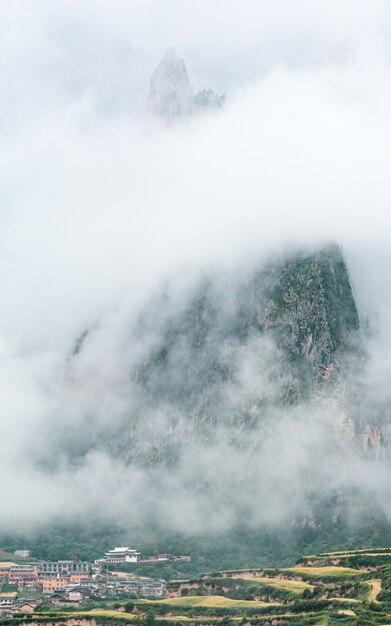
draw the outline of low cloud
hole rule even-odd
[[[1,515],[0,528],[39,523],[66,509],[72,515],[96,514],[103,499],[111,516],[121,512],[137,525],[154,511],[164,526],[179,529],[229,528],[244,510],[252,523],[275,522],[305,509],[305,472],[315,472],[315,483],[336,490],[360,483],[388,495],[387,462],[345,457],[340,431],[330,426],[330,403],[323,406],[302,405],[294,415],[281,409],[266,431],[256,430],[245,454],[223,438],[206,447],[189,441],[173,468],[159,471],[131,463],[111,449],[109,439],[126,429],[136,399],[130,377],[141,356],[160,340],[164,311],[158,311],[140,346],[132,333],[142,312],[172,279],[176,293],[168,313],[180,311],[198,277],[223,272],[236,275],[294,246],[316,247],[332,239],[344,247],[362,320],[368,315],[378,335],[367,348],[370,356],[360,375],[367,385],[366,406],[387,398],[390,294],[384,276],[391,264],[388,246],[390,193],[389,174],[391,126],[389,116],[391,102],[390,9],[386,2],[359,3],[321,3],[314,11],[301,1],[283,11],[248,2],[248,13],[235,1],[211,8],[202,2],[182,4],[172,1],[161,10],[149,3],[114,3],[111,10],[99,1],[85,4],[37,2],[23,20],[24,1],[3,9],[0,75],[1,180],[0,237],[0,369],[0,475],[4,477],[7,506]],[[144,109],[149,77],[165,48],[173,43],[186,59],[195,88],[209,87],[228,94],[223,110],[152,135],[145,132]],[[256,339],[240,349],[236,382],[222,390],[230,411],[250,396],[274,397],[276,385],[269,375],[279,351],[266,338]],[[152,415],[148,442],[169,425],[170,414],[164,405]],[[78,339],[88,329],[80,355],[71,356]],[[335,456],[326,456],[323,450],[334,448]]]

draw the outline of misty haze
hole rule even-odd
[[[40,623],[99,626],[111,621],[145,626],[193,623],[251,624],[386,624],[391,622],[391,185],[391,5],[384,0],[242,2],[86,0],[17,0],[0,5],[0,197],[0,482],[0,624]]]

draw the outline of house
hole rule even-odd
[[[65,594],[64,590],[60,590],[57,592],[53,593],[50,597],[46,598],[46,602],[51,604],[55,606],[63,606],[64,602],[66,603]]]
[[[77,590],[72,589],[68,591],[60,591],[52,595],[50,601],[54,606],[67,607],[79,607],[81,602],[84,598],[84,593]]]
[[[29,613],[34,612],[35,608],[36,605],[33,605],[29,603],[24,603],[18,607],[18,612],[25,613]]]
[[[67,600],[74,602],[79,602],[83,600],[84,598],[84,594],[81,590],[75,589],[73,589],[66,593]]]
[[[80,606],[80,602],[76,602],[72,600],[68,600],[68,598],[66,598],[64,593],[56,593],[50,598],[49,602],[54,606],[59,606],[75,608]]]
[[[28,608],[24,609],[23,607],[29,607],[34,610],[36,606],[42,602],[41,598],[29,598],[24,597],[22,598],[16,600],[16,601],[18,609],[20,612],[29,612]]]

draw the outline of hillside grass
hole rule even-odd
[[[340,614],[344,615],[349,616],[355,617],[356,616],[355,612],[351,609],[346,609],[342,610],[338,610],[337,613]]]
[[[203,595],[192,596],[184,596],[171,598],[167,598],[163,600],[147,600],[143,601],[143,604],[156,604],[178,606],[189,608],[196,607],[227,608],[261,608],[273,606],[280,606],[281,603],[270,603],[261,601],[249,600],[239,600],[233,599],[223,596]]]
[[[236,577],[240,579],[248,580],[260,583],[261,585],[265,585],[288,591],[295,593],[300,594],[306,589],[312,591],[315,586],[305,581],[299,581],[290,579],[286,579],[275,577],[262,577],[244,576],[242,577]]]
[[[35,617],[42,617],[42,616],[65,619],[64,620],[75,617],[106,617],[130,620],[137,618],[135,614],[115,610],[105,609],[92,609],[84,611],[83,610],[73,611],[48,611],[36,613],[31,614]]]
[[[378,602],[377,597],[381,591],[382,590],[381,581],[380,579],[370,579],[372,580],[367,580],[366,582],[370,587],[370,591],[367,597],[367,600],[371,602]]]
[[[306,555],[302,558],[309,559],[313,559],[323,557],[336,556],[337,558],[342,555],[354,556],[357,555],[363,556],[367,555],[370,556],[382,554],[391,554],[391,548],[366,548],[368,549],[348,550],[337,551],[329,552],[325,552],[316,554]]]
[[[334,577],[338,578],[348,576],[359,576],[364,574],[366,570],[358,570],[353,568],[336,566],[297,566],[292,568],[285,568],[280,571],[284,572],[288,572],[300,574],[305,574],[305,575],[317,578],[326,577]]]

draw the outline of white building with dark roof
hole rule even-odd
[[[118,564],[123,563],[133,563],[137,562],[140,554],[137,550],[124,546],[121,546],[107,551],[104,558],[96,561],[96,563]]]

